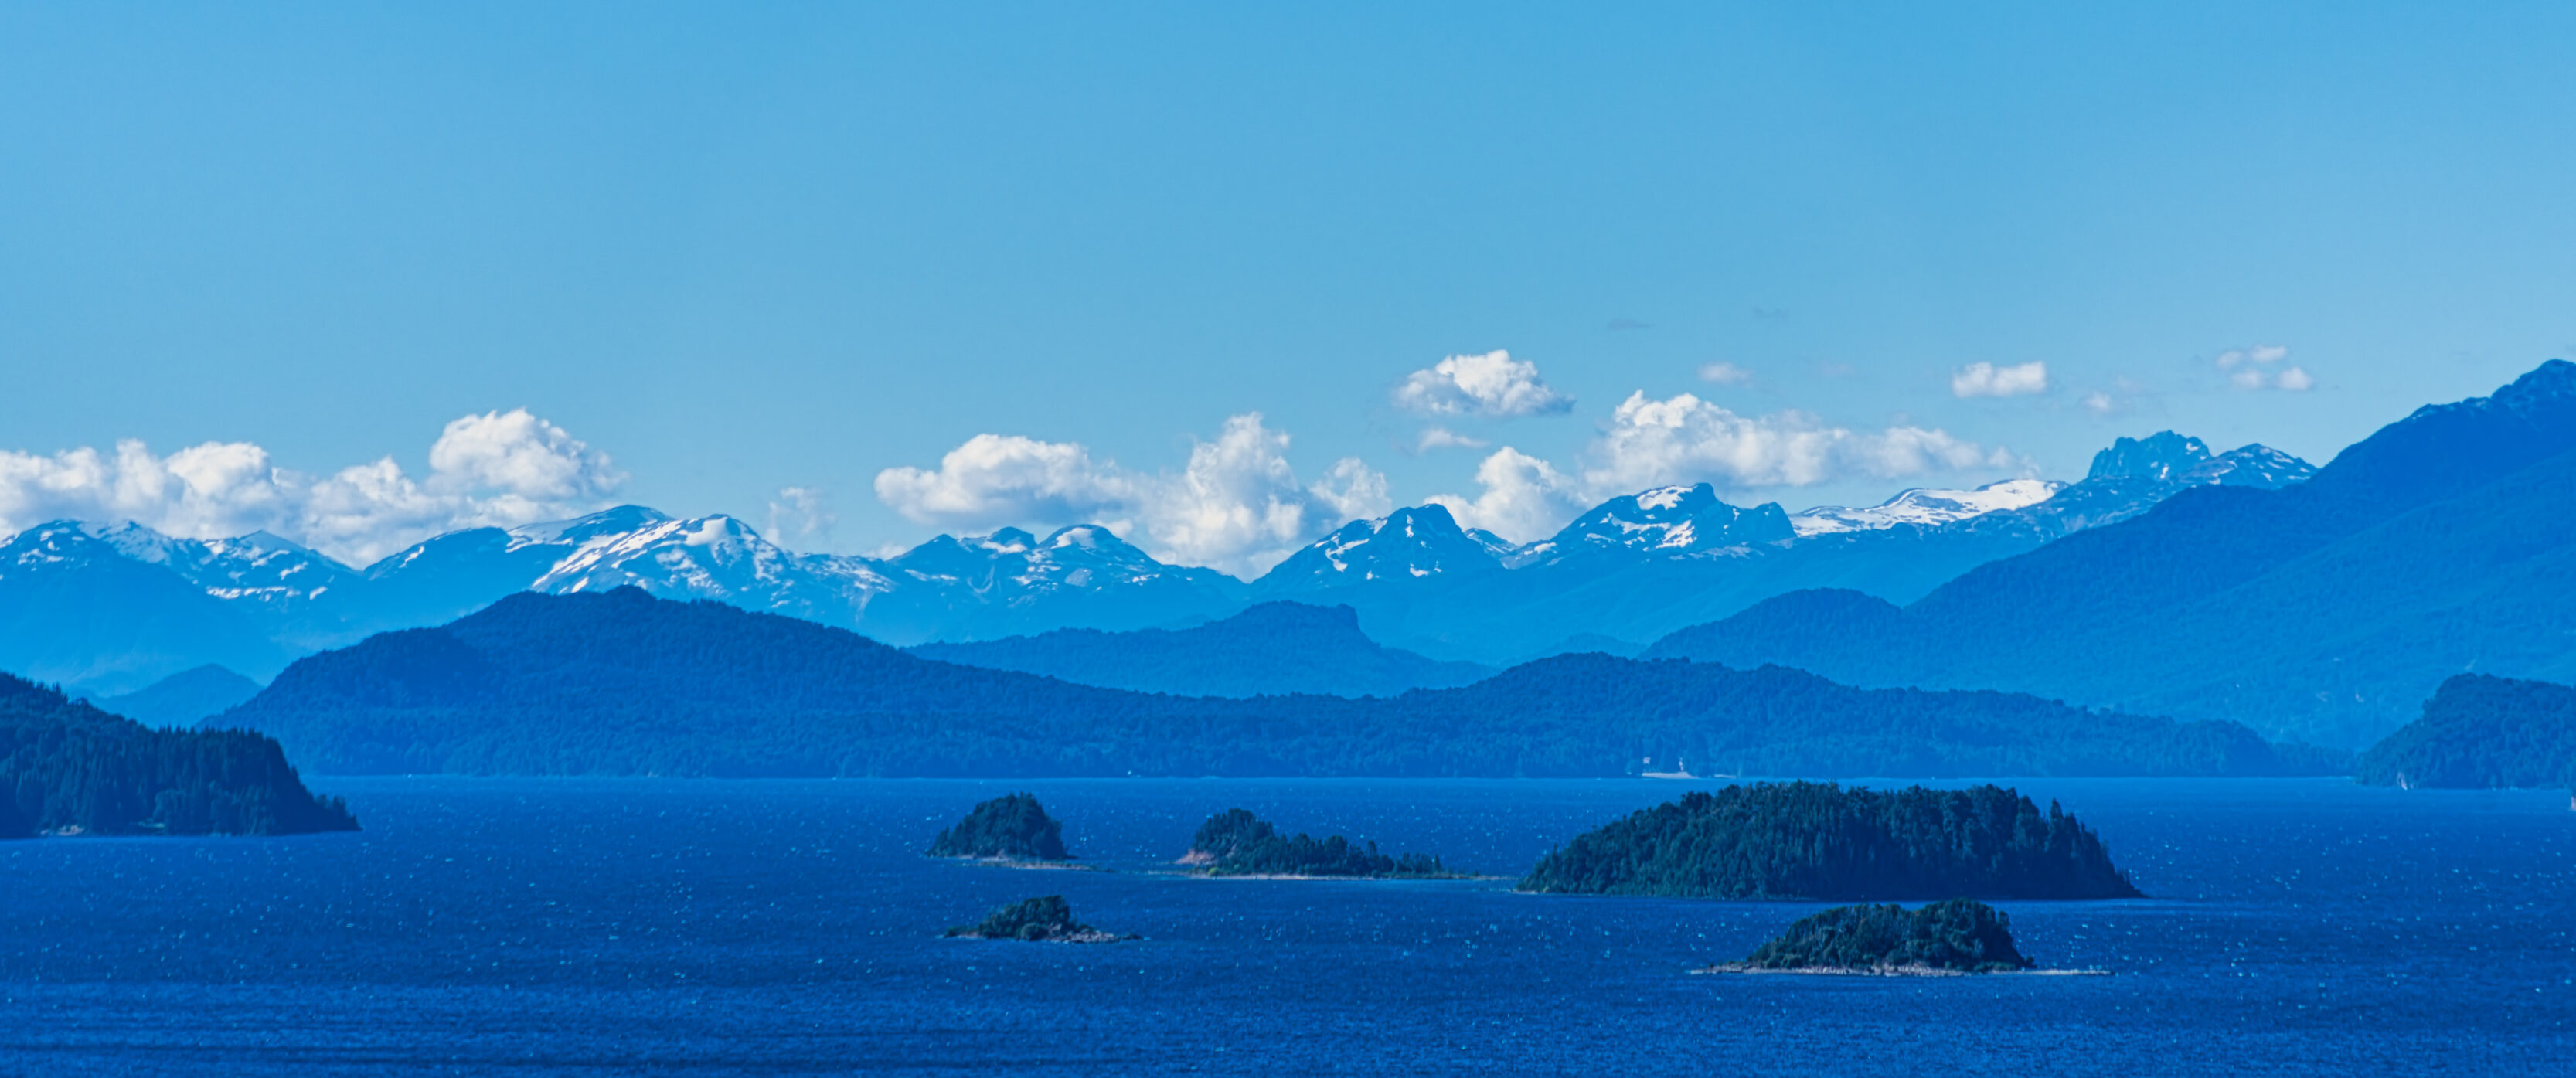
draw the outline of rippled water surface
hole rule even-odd
[[[1885,979],[1687,976],[1687,967],[1738,957],[1814,905],[1515,896],[1508,882],[1205,881],[1156,873],[1210,812],[1241,804],[1292,830],[1345,832],[1507,877],[1579,830],[1692,787],[1671,782],[1436,781],[734,782],[341,778],[314,784],[348,796],[365,833],[264,840],[49,839],[0,846],[0,1074],[619,1074],[1361,1072],[1947,1074],[1966,1069],[2089,1074],[2567,1073],[2576,1044],[2576,823],[2564,793],[2390,791],[2330,781],[2019,781],[2093,823],[2150,900],[2006,904],[2024,951],[2048,966],[2108,969],[2113,976]],[[1092,871],[1024,871],[929,861],[915,852],[976,800],[1023,787],[1040,794]],[[1002,901],[1064,893],[1087,922],[1148,938],[1105,947],[940,940]]]

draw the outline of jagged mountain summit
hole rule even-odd
[[[1489,532],[1462,528],[1444,505],[1433,504],[1402,509],[1382,518],[1352,521],[1289,557],[1253,584],[1254,595],[1309,594],[1370,585],[1398,585],[1427,578],[1490,572],[1502,569],[1514,546]]]
[[[1977,565],[2029,551],[2069,534],[2134,517],[2182,491],[2213,484],[2265,487],[2301,482],[2314,470],[2304,462],[2258,444],[2215,455],[2202,441],[2167,432],[2144,439],[2124,439],[2098,456],[2085,480],[2068,485],[2021,479],[1968,491],[1910,491],[1870,509],[1822,508],[1792,517],[1772,503],[1741,510],[1722,501],[1710,486],[1661,488],[1604,502],[1555,535],[1497,558],[1505,573],[1471,560],[1466,571],[1412,572],[1392,586],[1321,585],[1315,572],[1277,572],[1254,585],[1263,596],[1347,603],[1381,642],[1434,656],[1502,664],[1609,641],[1637,647],[1690,624],[1721,618],[1776,595],[1807,588],[1838,587],[1894,601],[1911,601]],[[1415,548],[1467,550],[1477,543],[1444,514],[1417,513],[1406,538]],[[1329,540],[1290,559],[1293,565],[1337,541]]]
[[[1585,558],[1632,558],[1638,556],[1673,556],[1786,541],[1796,537],[1790,520],[1776,502],[1742,510],[1719,499],[1712,485],[1704,483],[1691,486],[1666,486],[1611,499],[1585,513],[1555,535],[1509,554],[1505,563],[1514,568]]]
[[[2129,519],[1976,568],[1909,603],[1832,588],[1783,594],[1729,617],[1672,634],[1646,654],[1739,664],[1783,663],[1859,684],[2013,689],[2104,707],[2193,718],[2226,715],[2274,735],[2357,749],[2396,728],[2446,677],[2466,671],[2551,681],[2576,680],[2576,512],[2576,366],[2554,359],[2489,396],[2421,409],[2348,448],[2306,482],[2270,489],[2258,485],[2265,460],[2240,460],[2220,478]]]

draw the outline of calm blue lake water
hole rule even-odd
[[[2049,967],[2100,967],[2113,977],[1904,980],[1686,976],[1686,967],[1736,958],[1813,906],[1517,896],[1505,882],[1336,883],[1202,880],[1153,875],[1210,812],[1241,804],[1291,829],[1345,832],[1506,876],[1582,829],[1692,787],[1655,781],[1431,781],[749,782],[343,779],[314,784],[349,797],[366,833],[265,840],[46,840],[0,845],[0,1073],[617,1074],[1379,1072],[1941,1074],[1968,1070],[2087,1074],[2566,1073],[2576,1055],[2576,820],[2563,793],[2395,792],[2330,781],[2017,781],[2090,820],[2151,900],[2007,904],[2023,949]],[[978,798],[1035,789],[1097,872],[1021,871],[929,861],[914,853]],[[1026,945],[937,939],[1002,901],[1062,892],[1088,922],[1149,938],[1115,946]]]

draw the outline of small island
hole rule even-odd
[[[1524,892],[1755,900],[1924,901],[1956,896],[2015,899],[2097,899],[2141,897],[2093,832],[2053,802],[2044,812],[2016,791],[1985,784],[1960,790],[1843,788],[1831,783],[1794,782],[1731,786],[1646,809],[1579,836],[1543,857],[1517,887]]]
[[[1952,899],[1909,911],[1895,904],[1841,906],[1800,920],[1742,961],[1692,971],[1698,973],[1796,973],[1886,976],[1937,976],[2023,971],[2036,965],[2016,949],[2005,913],[1971,899]]]
[[[1032,793],[1014,793],[977,804],[959,824],[941,831],[926,853],[938,857],[1051,862],[1069,858],[1061,838],[1062,824],[1048,815]]]
[[[1199,868],[1204,875],[1237,877],[1416,879],[1464,878],[1463,874],[1448,871],[1437,856],[1417,854],[1387,855],[1379,852],[1375,843],[1355,844],[1339,834],[1320,841],[1302,833],[1286,837],[1248,810],[1236,807],[1213,816],[1197,830],[1187,853],[1178,863]]]
[[[976,925],[951,927],[944,933],[945,937],[1030,942],[1103,943],[1142,938],[1134,935],[1121,936],[1079,923],[1075,918],[1067,901],[1060,894],[1021,900],[996,909]]]

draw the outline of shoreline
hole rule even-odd
[[[1897,966],[1768,968],[1742,963],[1724,963],[1685,970],[1690,975],[1789,975],[1887,978],[1902,977],[2065,976],[2111,976],[2110,971],[2097,969],[2025,969],[1976,972],[1919,965]]]
[[[1203,871],[1183,871],[1170,874],[1185,877],[1214,880],[1324,881],[1386,882],[1495,880],[1506,879],[1510,877],[1467,874],[1416,875],[1320,875],[1259,873],[1247,874],[1225,874]]]
[[[1059,861],[1006,857],[952,856],[924,854],[931,859],[954,862],[983,867],[1046,871],[1110,871],[1093,865],[1076,863],[1070,859]]]
[[[1050,935],[1037,940],[1026,940],[1014,935],[987,935],[971,932],[945,934],[940,938],[991,941],[1075,944],[1102,944],[1144,939],[1140,934],[1117,934],[1095,929],[1086,929],[1078,932]]]

